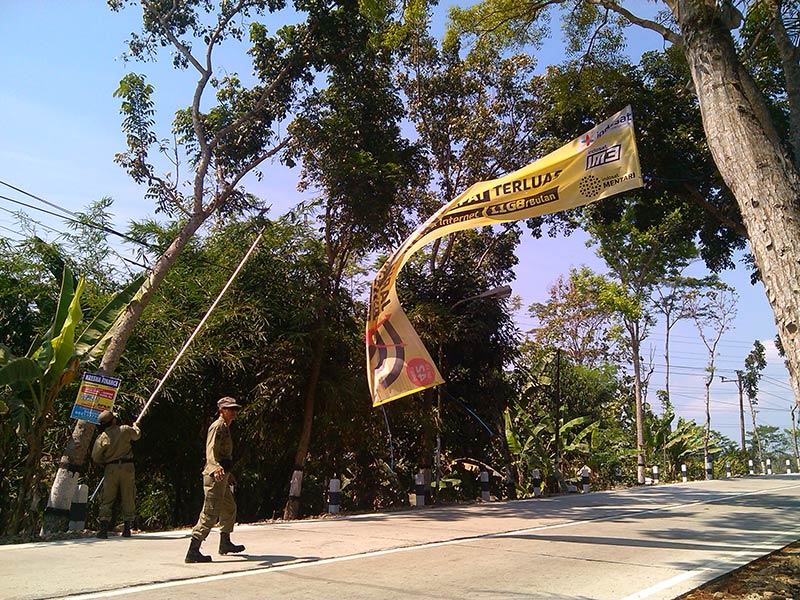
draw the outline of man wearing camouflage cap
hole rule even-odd
[[[114,504],[119,494],[124,524],[123,537],[131,537],[131,525],[135,517],[135,471],[131,446],[131,442],[139,439],[141,435],[138,420],[131,426],[117,424],[116,416],[106,409],[98,417],[98,429],[100,433],[95,441],[92,451],[92,459],[96,464],[104,466],[103,490],[99,511],[100,527],[97,538],[107,539]]]
[[[233,397],[222,397],[217,403],[220,417],[209,426],[206,443],[206,462],[203,470],[204,504],[197,523],[193,530],[189,548],[185,559],[185,563],[211,562],[211,557],[200,553],[200,547],[214,525],[219,521],[220,527],[220,537],[219,554],[225,554],[245,551],[245,546],[231,543],[230,536],[236,520],[236,505],[232,490],[236,482],[232,472],[233,462],[233,443],[230,429],[230,425],[237,415],[240,406]]]

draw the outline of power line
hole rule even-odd
[[[21,193],[59,210],[72,216],[73,217],[77,218],[80,216],[75,213],[69,210],[48,201],[42,198],[24,190],[10,184],[4,181],[0,180],[0,184],[4,185]]]
[[[765,380],[776,385],[779,385],[786,388],[787,390],[794,391],[790,384],[776,379],[772,377],[762,374],[761,377]]]
[[[16,235],[21,235],[16,231],[10,228],[0,225],[0,229],[4,229]],[[15,239],[12,241],[19,242],[20,242],[24,240],[24,238],[17,238],[19,239]]]
[[[49,226],[41,222],[34,219],[28,215],[24,215],[28,218],[34,223],[43,228],[51,231],[60,235],[64,235],[64,232]],[[15,216],[21,214],[21,212],[16,212],[1,206],[0,205],[0,210],[7,212]],[[15,233],[21,233],[16,231],[15,231]]]
[[[104,226],[77,220],[62,216],[38,207],[1,195],[0,199],[4,199],[9,201],[56,217],[63,220],[75,223],[81,226],[102,231],[113,234],[133,243],[154,251],[161,253],[161,249],[157,246],[135,239]],[[67,233],[53,228],[44,224],[28,215],[24,215],[34,223],[41,227],[63,236],[69,235]],[[121,255],[113,248],[109,246],[110,250],[122,260],[133,265],[146,269],[150,269],[151,267],[126,258]],[[216,268],[225,268],[219,264],[203,257],[199,257],[202,262]],[[0,206],[0,209],[13,215],[17,215],[18,213],[9,209]]]
[[[108,233],[117,236],[130,242],[147,248],[151,250],[159,251],[158,247],[136,239],[106,226],[83,221],[63,216],[39,207],[2,195],[0,195],[0,199],[2,199],[31,209],[36,210],[79,225]]]
[[[61,236],[67,236],[67,233],[49,226],[27,215],[25,216],[41,228],[48,230]],[[144,269],[149,269],[150,267],[130,259],[123,256],[109,245],[109,249],[121,260],[128,263]],[[31,208],[42,211],[62,219],[72,221],[84,226],[100,230],[100,226],[98,226],[73,220],[35,207],[29,206]],[[4,196],[0,195],[0,198],[28,206],[22,203]],[[15,215],[19,213],[17,213],[1,206],[0,209]],[[20,233],[6,227],[2,227],[20,236]],[[25,237],[15,241],[25,241]],[[107,231],[104,227],[102,230]],[[127,270],[130,274],[130,269]]]

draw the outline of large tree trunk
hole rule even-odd
[[[295,455],[293,473],[290,481],[289,496],[284,509],[284,520],[290,520],[300,517],[302,487],[304,468],[310,445],[315,407],[316,393],[323,359],[325,352],[325,342],[324,337],[325,325],[318,328],[313,350],[312,361],[304,405],[304,411],[301,435]]]
[[[78,420],[62,455],[57,473],[50,491],[43,519],[42,534],[66,531],[68,527],[70,506],[75,490],[81,479],[82,474],[86,472],[89,449],[96,426],[88,421]],[[208,213],[200,212],[189,219],[164,253],[155,264],[148,280],[143,286],[141,295],[132,301],[114,331],[99,366],[98,371],[107,375],[113,374],[119,363],[122,353],[135,326],[159,285],[161,284],[183,249],[200,226],[208,217]]]
[[[772,33],[780,57],[783,70],[786,93],[786,97],[790,108],[790,129],[788,138],[793,149],[795,165],[800,169],[800,63],[798,59],[798,50],[794,45],[790,35],[783,22],[781,0],[769,0],[768,4],[773,13]]]
[[[737,200],[749,237],[751,249],[762,277],[768,299],[773,310],[780,338],[791,366],[790,377],[796,400],[800,403],[800,344],[797,336],[800,325],[800,187],[800,175],[781,143],[763,100],[752,79],[738,60],[730,33],[721,23],[716,2],[709,0],[668,0],[669,5],[679,24],[684,40],[684,50],[695,84],[708,144],[720,173]]]

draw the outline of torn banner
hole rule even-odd
[[[374,407],[445,382],[401,307],[396,292],[395,284],[398,273],[412,255],[426,244],[447,234],[477,227],[533,217],[579,206],[643,186],[635,140],[632,110],[628,106],[588,132],[557,150],[519,170],[494,180],[476,183],[434,214],[413,233],[385,262],[372,284],[366,331],[367,374]]]

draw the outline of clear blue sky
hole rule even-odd
[[[119,102],[112,95],[120,80],[128,71],[145,72],[156,89],[157,119],[169,123],[176,107],[188,105],[195,74],[176,74],[164,60],[157,64],[126,63],[120,59],[128,33],[139,29],[136,9],[112,14],[101,0],[3,0],[0,4],[0,72],[4,78],[0,91],[0,179],[70,210],[82,210],[92,201],[107,195],[114,199],[115,228],[123,231],[130,220],[153,216],[153,205],[143,198],[143,190],[131,181],[113,161],[114,154],[124,149],[124,137],[120,130]],[[761,285],[750,286],[747,272],[743,268],[721,274],[741,295],[736,327],[722,338],[717,364],[720,374],[733,378],[757,338],[766,344],[770,359],[761,388],[759,422],[790,428],[789,406],[793,400],[786,371],[771,344],[777,330]],[[600,272],[605,270],[579,234],[569,239],[526,240],[521,249],[514,291],[522,297],[523,305],[545,300],[548,287],[570,268],[585,264]],[[673,332],[672,380],[673,399],[679,416],[705,422],[703,381],[707,353],[692,323],[680,323]],[[273,216],[283,213],[301,197],[296,190],[296,173],[277,165],[269,168],[264,182],[251,190],[273,204]],[[738,402],[736,385],[716,380],[712,387],[712,427],[738,441]],[[32,209],[26,209],[0,198],[0,235],[14,239],[15,220],[7,211],[22,210],[52,228],[64,231],[63,221]],[[652,336],[654,371],[650,387],[654,391],[663,385],[663,331],[657,327]],[[538,54],[541,67],[561,57],[561,47],[556,39]],[[638,32],[632,50],[663,45],[651,34]],[[54,210],[1,184],[0,195]],[[522,312],[517,317],[522,329],[536,325]],[[247,76],[248,67],[226,67]],[[41,229],[40,235],[52,240],[57,234]],[[169,130],[162,128],[161,137]]]

